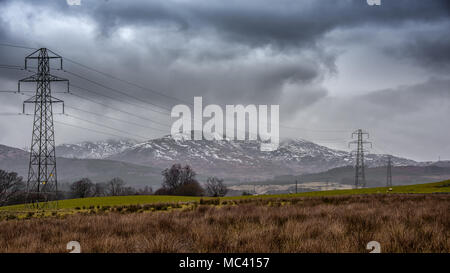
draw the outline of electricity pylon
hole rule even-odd
[[[391,157],[392,156],[388,155],[387,168],[387,177],[386,186],[388,187],[392,187],[392,162]]]
[[[356,153],[355,172],[355,188],[361,187],[365,187],[366,185],[365,171],[364,154],[367,150],[364,150],[364,144],[370,144],[372,148],[372,143],[367,141],[364,141],[363,138],[364,135],[367,135],[367,138],[369,138],[369,134],[365,132],[364,133],[362,129],[359,129],[352,133],[352,139],[356,134],[357,136],[357,140],[349,142],[349,148],[351,144],[357,144],[357,149],[353,151],[352,152],[352,153]]]
[[[56,59],[60,61],[59,65],[62,70],[62,57],[45,48],[41,48],[28,55],[25,59],[25,71],[29,63],[27,62],[37,60],[37,73],[19,81],[18,86],[18,91],[20,93],[21,83],[36,83],[36,94],[23,102],[23,112],[25,115],[25,104],[33,103],[35,107],[30,153],[30,157],[27,184],[27,202],[33,206],[40,207],[49,205],[49,201],[56,200],[58,191],[55,146],[55,140],[53,116],[53,103],[62,103],[62,108],[64,113],[64,102],[51,96],[51,82],[67,82],[67,88],[69,88],[69,84],[68,80],[50,74],[50,70],[51,60]]]

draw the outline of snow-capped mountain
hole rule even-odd
[[[64,144],[57,146],[56,151],[57,156],[69,158],[90,159],[104,159],[110,156],[121,152],[131,147],[137,143],[132,140],[105,140],[107,141],[89,142],[88,141],[76,144]]]
[[[348,152],[336,150],[304,140],[289,140],[282,142],[276,151],[260,151],[260,142],[254,141],[206,140],[189,140],[181,134],[174,137],[168,136],[139,143],[134,143],[130,141],[106,142],[94,143],[86,142],[79,144],[57,146],[57,153],[62,157],[93,158],[98,158],[115,160],[147,166],[166,168],[175,163],[191,165],[201,175],[213,175],[241,181],[245,180],[264,179],[279,175],[295,175],[303,173],[311,173],[324,171],[334,168],[354,164],[354,157]],[[369,154],[365,157],[367,166],[372,167],[385,165],[385,155]],[[392,160],[394,166],[418,165],[415,161],[393,156]]]

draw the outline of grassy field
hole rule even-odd
[[[380,242],[382,252],[450,252],[450,193],[450,181],[443,182],[388,188],[377,188],[312,192],[293,194],[215,198],[164,196],[135,196],[74,199],[59,201],[59,209],[33,210],[20,205],[0,208],[0,252],[67,252],[66,245],[69,241],[81,242],[82,252],[310,252],[368,252],[365,247],[367,243],[374,240]]]
[[[69,241],[78,241],[81,245],[81,252],[117,253],[144,252],[192,252],[209,253],[238,252],[259,253],[264,252],[277,253],[358,252],[367,253],[366,246],[369,241],[378,241],[381,245],[381,252],[431,252],[450,253],[450,194],[431,194],[385,194],[345,195],[313,197],[265,198],[251,198],[228,201],[224,204],[205,203],[164,212],[150,212],[150,207],[135,206],[121,207],[106,211],[101,210],[79,213],[70,216],[30,218],[26,220],[9,219],[0,222],[0,252],[67,252],[66,246]]]
[[[266,195],[252,196],[223,197],[222,200],[233,200],[259,198],[279,198],[302,197],[322,196],[341,195],[370,194],[383,194],[387,193],[391,194],[408,193],[450,193],[450,180],[432,183],[403,186],[393,186],[391,192],[385,187],[359,189],[343,190],[318,191],[293,194]],[[143,195],[139,196],[127,196],[105,197],[98,197],[75,199],[62,200],[58,202],[58,209],[68,209],[83,208],[102,206],[116,206],[137,205],[159,203],[196,202],[194,201],[213,199],[206,197],[196,197],[174,196]],[[23,205],[10,206],[0,207],[0,211],[30,211]]]

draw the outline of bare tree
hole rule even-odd
[[[14,198],[22,191],[24,190],[24,184],[22,181],[22,177],[19,177],[17,173],[13,172],[8,172],[1,170],[0,171],[0,206],[7,204]]]
[[[192,180],[187,183],[183,184],[174,190],[173,194],[179,196],[203,196],[204,194],[204,190],[199,183],[195,180]]]
[[[94,186],[94,185],[89,178],[84,178],[80,180],[73,183],[70,187],[70,191],[72,196],[78,198],[82,198],[89,197],[93,194]]]
[[[95,183],[93,189],[93,196],[98,197],[107,195],[106,194],[106,190],[107,186],[106,183],[102,183],[98,182],[100,183]]]
[[[179,179],[180,179],[179,183],[180,185],[184,185],[189,184],[193,182],[196,182],[195,178],[196,174],[194,170],[188,165],[186,165],[186,166],[182,168]]]
[[[171,168],[165,169],[162,173],[164,177],[164,180],[162,185],[163,187],[155,192],[155,194],[168,195],[180,195],[195,196],[199,196],[203,195],[204,190],[196,180],[195,178],[196,174],[191,167],[187,165],[183,167],[179,164],[174,164]]]
[[[107,191],[110,196],[118,196],[123,194],[123,191],[125,183],[121,178],[115,177],[107,183]]]
[[[216,177],[208,177],[206,184],[206,191],[208,196],[218,197],[222,197],[225,196],[228,191],[227,187],[224,185],[223,180]]]
[[[172,191],[181,185],[180,182],[180,178],[182,170],[182,168],[180,164],[173,164],[170,169],[166,169],[162,172],[163,178],[163,188],[168,189],[166,190]]]
[[[130,186],[126,187],[122,187],[120,195],[124,196],[133,195],[137,195],[137,192],[135,188]]]
[[[152,187],[146,186],[145,187],[138,190],[137,193],[139,195],[151,195],[153,194],[153,190]]]

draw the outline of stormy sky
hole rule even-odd
[[[57,144],[122,137],[134,138],[139,141],[168,134],[171,123],[169,111],[176,103],[193,104],[193,96],[203,96],[203,104],[280,104],[280,137],[285,138],[303,138],[334,148],[348,150],[347,145],[353,130],[361,128],[369,132],[373,147],[372,152],[393,154],[419,160],[450,159],[450,0],[382,0],[381,6],[368,6],[365,0],[227,0],[164,0],[158,1],[82,0],[80,6],[69,6],[64,0],[14,1],[0,0],[0,43],[24,46],[29,48],[0,46],[0,64],[22,66],[26,55],[32,52],[31,48],[47,47],[64,57],[64,71],[54,70],[52,74],[70,79],[73,95],[62,94],[63,86],[53,85],[54,96],[65,100],[67,116],[55,115]],[[22,111],[22,103],[31,93],[18,94],[0,93],[0,143],[22,148],[30,145],[32,116],[12,115]],[[16,90],[18,80],[32,74],[26,71],[0,68],[0,90]],[[27,105],[27,113],[33,113],[32,107]],[[33,90],[33,86],[24,86],[24,90]]]

